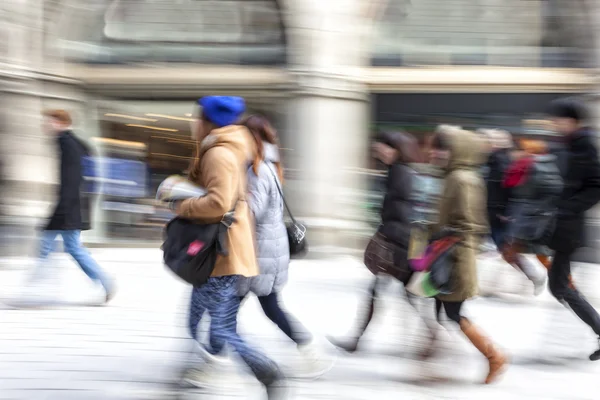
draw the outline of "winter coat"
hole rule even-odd
[[[483,141],[475,134],[470,131],[458,131],[448,133],[448,142],[450,149],[450,156],[439,208],[439,220],[436,230],[438,232],[445,228],[453,229],[462,235],[462,240],[455,252],[455,262],[451,273],[452,293],[448,295],[440,295],[439,299],[443,301],[454,302],[464,301],[478,294],[478,285],[476,259],[479,245],[483,236],[489,231],[486,213],[486,191],[485,184],[478,171],[483,158]]]
[[[57,140],[60,153],[60,183],[58,193],[58,201],[51,217],[44,230],[89,230],[91,227],[90,223],[91,219],[91,205],[90,199],[87,195],[82,195],[81,191],[83,180],[83,174],[82,159],[90,153],[89,148],[70,131],[66,131],[59,134]]]
[[[490,154],[487,163],[488,168],[487,185],[487,207],[490,218],[496,215],[504,215],[509,198],[509,190],[503,186],[503,180],[507,167],[511,163],[509,149],[500,149]]]
[[[207,196],[183,200],[178,208],[178,216],[204,223],[215,223],[220,221],[224,215],[235,207],[234,221],[227,233],[228,256],[218,256],[212,276],[216,277],[220,276],[239,275],[249,277],[259,275],[253,239],[253,227],[249,209],[246,199],[246,179],[248,162],[253,158],[255,150],[254,141],[246,127],[232,125],[213,130],[201,143],[198,149],[198,156],[190,171],[189,177],[191,181],[207,190]]]
[[[408,165],[398,163],[390,166],[388,170],[388,176],[386,182],[386,192],[381,213],[381,224],[378,231],[385,236],[388,240],[404,247],[408,247],[408,241],[410,234],[410,227],[413,211],[413,205],[411,196],[414,172]]]
[[[390,243],[386,246],[391,252],[391,263],[387,263],[384,272],[399,279],[404,279],[405,273],[408,264],[408,252],[411,230],[411,222],[414,205],[411,197],[414,172],[408,165],[401,163],[397,163],[390,166],[388,170],[388,176],[386,182],[386,192],[381,213],[381,223],[378,229],[379,241],[384,240]],[[375,273],[380,271],[371,271]]]
[[[573,252],[584,245],[585,213],[600,201],[600,165],[594,132],[588,128],[584,128],[565,138],[566,144],[563,173],[564,188],[558,202],[558,215],[555,232],[549,246],[554,250],[562,252]]]
[[[531,162],[525,173],[523,183],[515,186],[511,190],[511,194],[507,214],[512,221],[509,225],[507,236],[521,241],[531,243],[541,243],[548,229],[552,229],[559,197],[563,189],[563,183],[557,163],[557,157],[548,153],[547,155],[535,155],[528,158]]]
[[[263,143],[264,153],[264,160],[260,164],[256,175],[252,167],[248,170],[248,204],[253,215],[256,228],[255,235],[258,263],[261,275],[241,280],[239,292],[240,296],[245,296],[250,290],[258,296],[267,296],[272,292],[279,293],[288,280],[288,270],[290,258],[288,238],[284,220],[284,209],[283,200],[277,185],[281,184],[276,174],[276,168],[274,163],[279,161],[279,153],[276,146],[268,143]]]

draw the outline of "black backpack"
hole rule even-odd
[[[176,217],[167,224],[164,233],[165,239],[162,245],[164,264],[180,278],[195,287],[199,287],[205,283],[213,272],[218,255],[227,256],[227,231],[235,221],[234,214],[235,209],[226,214],[220,222],[211,224],[200,224],[187,219]]]

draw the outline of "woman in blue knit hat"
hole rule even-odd
[[[251,135],[245,127],[236,124],[245,110],[244,99],[237,97],[209,96],[198,100],[203,113],[192,125],[192,135],[197,141],[197,155],[189,174],[190,180],[207,190],[207,196],[181,201],[176,207],[177,215],[204,223],[220,222],[226,213],[233,211],[235,220],[227,232],[228,256],[218,256],[213,273],[206,283],[199,287],[194,287],[192,293],[189,324],[192,335],[196,338],[197,325],[203,312],[207,311],[211,317],[210,338],[210,353],[218,355],[226,344],[235,350],[249,367],[257,378],[266,388],[269,400],[283,398],[285,386],[282,382],[282,376],[277,364],[260,352],[250,347],[237,333],[237,314],[241,303],[237,294],[238,282],[241,277],[251,277],[259,274],[254,245],[250,213],[246,198],[246,170],[255,148]],[[216,357],[207,357],[207,368],[218,368],[220,363]]]

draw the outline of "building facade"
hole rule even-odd
[[[440,122],[456,122],[469,127],[502,126],[517,132],[523,119],[540,115],[549,99],[569,94],[585,96],[596,110],[598,84],[597,1],[565,2],[558,0],[502,1],[362,0],[256,0],[234,1],[185,0],[43,0],[43,7],[30,0],[5,0],[2,4],[0,36],[1,143],[4,223],[30,230],[49,212],[56,181],[56,157],[52,142],[41,133],[41,109],[62,107],[74,113],[76,131],[87,140],[94,140],[101,156],[144,162],[149,170],[145,177],[146,201],[124,200],[106,193],[98,208],[96,229],[86,237],[91,241],[145,238],[139,229],[127,233],[127,227],[141,223],[138,214],[144,214],[155,182],[166,174],[184,170],[191,154],[191,144],[186,139],[194,99],[207,94],[232,94],[245,96],[251,110],[270,116],[280,133],[288,177],[285,190],[295,213],[309,225],[318,243],[351,246],[372,229],[364,220],[369,186],[369,143],[376,130],[402,127],[418,135]],[[151,232],[153,224],[146,219],[142,222]]]

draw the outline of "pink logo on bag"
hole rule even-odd
[[[205,243],[201,241],[197,240],[196,240],[189,244],[189,246],[187,252],[188,255],[193,256],[197,255],[202,249],[205,245]]]

